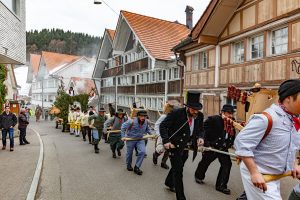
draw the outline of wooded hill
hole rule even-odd
[[[58,53],[69,54],[82,56],[93,57],[97,55],[100,45],[100,38],[98,37],[91,36],[87,34],[81,33],[76,33],[69,31],[65,31],[61,29],[44,29],[40,31],[34,30],[26,32],[26,40],[27,54],[34,53],[40,54],[42,50],[43,51],[57,52]]]

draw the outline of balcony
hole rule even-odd
[[[117,67],[115,67],[110,69],[104,70],[102,74],[102,78],[112,77],[120,75],[122,75],[123,71],[123,67],[121,66]]]
[[[131,63],[125,64],[125,74],[132,73],[132,72],[136,72],[144,70],[147,70],[148,68],[148,59],[149,61],[148,57]]]

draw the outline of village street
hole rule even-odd
[[[81,137],[77,138],[66,133],[62,133],[60,129],[55,129],[54,122],[42,122],[32,122],[29,127],[29,138],[33,143],[24,147],[16,146],[16,152],[12,153],[1,152],[0,157],[8,159],[13,159],[18,156],[17,152],[26,153],[27,157],[23,160],[31,161],[20,165],[15,162],[6,162],[5,167],[1,167],[1,176],[7,180],[0,185],[0,191],[6,191],[5,196],[0,200],[10,200],[25,199],[30,186],[30,176],[33,176],[34,170],[38,156],[37,141],[36,136],[32,129],[36,130],[41,136],[44,146],[44,159],[42,172],[36,198],[42,200],[97,200],[101,199],[106,200],[112,199],[117,200],[153,200],[160,199],[171,200],[175,199],[175,194],[165,189],[164,184],[164,180],[167,174],[167,170],[163,169],[159,166],[154,166],[152,162],[153,140],[148,145],[148,156],[144,161],[142,167],[144,174],[140,177],[126,170],[124,162],[125,148],[121,158],[113,159],[108,145],[102,142],[100,146],[100,154],[95,154],[92,146],[87,142],[83,142]],[[199,185],[195,183],[193,175],[201,156],[200,154],[192,164],[191,155],[184,169],[184,182],[186,194],[188,199],[193,200],[199,199],[206,200],[231,200],[236,198],[243,190],[240,178],[238,166],[234,163],[229,184],[232,194],[228,196],[219,192],[215,191],[214,186],[219,166],[219,164],[216,160],[210,167],[207,174],[204,185]],[[283,195],[283,199],[287,199],[287,196],[293,186],[297,182],[290,179],[284,179],[281,190]],[[4,177],[17,167],[23,168],[24,173],[15,173],[11,174],[12,178]],[[7,184],[11,185],[8,180],[14,180],[14,190],[6,190]],[[15,195],[16,191],[20,191],[19,196]]]

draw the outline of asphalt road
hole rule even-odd
[[[42,174],[38,190],[37,199],[44,200],[97,200],[108,200],[112,199],[117,200],[155,200],[159,199],[170,200],[176,199],[175,194],[165,189],[164,180],[168,171],[152,164],[152,155],[154,144],[151,140],[147,146],[148,158],[144,159],[142,167],[144,174],[140,176],[126,170],[124,155],[125,155],[125,148],[121,158],[113,159],[108,145],[102,142],[100,146],[100,154],[95,154],[93,150],[93,146],[83,141],[81,137],[77,138],[66,133],[62,133],[60,129],[54,129],[54,122],[41,122],[37,123],[33,122],[31,126],[40,133],[44,144],[44,161]],[[206,175],[205,184],[201,185],[196,184],[194,180],[194,172],[201,157],[200,154],[193,163],[190,155],[189,159],[186,163],[184,170],[184,183],[187,199],[192,200],[200,199],[203,200],[231,200],[236,198],[243,190],[242,183],[240,177],[238,166],[234,163],[231,172],[230,181],[228,185],[232,192],[231,195],[226,195],[219,192],[215,191],[214,186],[219,168],[218,161],[213,162]],[[289,178],[285,178],[281,187],[283,199],[287,199],[287,197],[292,188],[297,182]]]

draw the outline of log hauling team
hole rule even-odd
[[[245,191],[238,199],[261,200],[281,200],[280,189],[280,180],[276,178],[266,182],[265,175],[273,177],[289,174],[295,178],[300,178],[300,169],[296,155],[300,148],[300,80],[293,79],[285,81],[281,84],[278,91],[279,99],[278,103],[272,105],[261,114],[252,115],[244,128],[237,134],[232,123],[226,123],[230,120],[234,120],[233,115],[235,111],[233,106],[229,104],[223,105],[220,115],[209,116],[205,121],[201,111],[200,93],[191,91],[187,92],[187,101],[182,108],[167,103],[164,108],[164,113],[156,122],[154,131],[151,131],[147,111],[139,108],[135,116],[129,116],[121,109],[115,111],[111,104],[109,108],[111,117],[107,119],[104,108],[100,108],[98,115],[91,106],[83,115],[78,108],[72,108],[69,113],[70,133],[78,136],[81,129],[83,136],[85,142],[87,134],[94,147],[95,153],[99,153],[98,145],[103,135],[106,143],[109,143],[112,153],[112,158],[120,157],[122,148],[126,145],[126,169],[142,176],[142,163],[146,153],[146,139],[151,138],[156,138],[156,147],[153,156],[153,164],[157,164],[159,156],[163,154],[161,168],[170,169],[166,162],[170,158],[171,167],[165,181],[165,185],[170,191],[175,192],[177,200],[185,200],[184,186],[182,181],[184,165],[189,155],[189,151],[193,151],[193,161],[197,155],[198,149],[204,149],[201,160],[195,172],[195,181],[199,184],[204,184],[205,174],[210,164],[218,158],[221,166],[217,178],[215,187],[216,191],[229,195],[231,191],[227,185],[229,180],[232,163],[228,149],[235,148],[235,154],[241,162],[240,169],[243,184]],[[300,182],[291,192],[289,200],[300,200]],[[137,152],[137,157],[134,166],[132,166],[132,157],[135,148]]]

